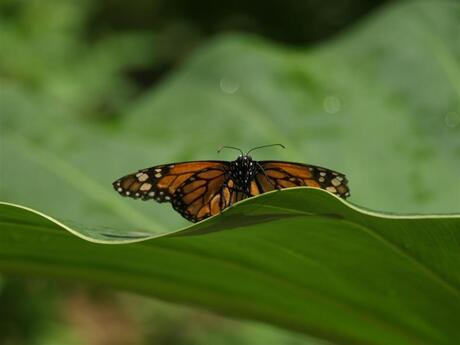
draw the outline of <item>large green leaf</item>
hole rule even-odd
[[[180,231],[155,238],[146,233],[117,231],[68,225],[32,210],[10,204],[0,204],[0,271],[36,274],[95,282],[127,289],[171,300],[194,304],[234,316],[261,320],[343,344],[455,344],[460,336],[460,270],[460,216],[393,216],[377,214],[354,207],[321,190],[298,188],[268,194],[243,202],[218,216]]]

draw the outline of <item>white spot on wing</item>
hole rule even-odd
[[[329,186],[325,189],[328,191],[332,193],[336,193],[337,191],[335,187]]]
[[[341,182],[336,178],[335,178],[331,180],[332,185],[335,187],[339,186],[340,184],[341,186]]]
[[[141,191],[147,191],[151,189],[152,185],[153,184],[147,183],[145,183],[141,185],[140,188]]]
[[[139,182],[143,182],[147,180],[149,178],[148,174],[144,173],[140,173],[135,175],[137,176]]]

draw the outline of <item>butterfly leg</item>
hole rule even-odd
[[[233,206],[233,195],[235,200],[235,201],[239,201],[243,199],[245,197],[243,196],[249,197],[251,196],[244,191],[240,189],[231,189],[230,202],[229,207]],[[241,197],[242,195],[243,197],[243,198]],[[234,193],[236,194],[233,194]]]
[[[231,189],[230,201],[230,205],[229,205],[230,207],[233,206],[233,199],[235,199],[236,201],[240,200],[238,198],[239,194],[237,194],[242,192],[238,189]],[[233,196],[234,196],[236,197],[233,198]]]
[[[229,201],[228,207],[232,207],[233,205],[233,193],[234,193],[233,189],[229,189],[230,192]]]

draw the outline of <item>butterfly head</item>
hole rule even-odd
[[[238,156],[235,162],[242,166],[246,167],[250,167],[254,165],[254,162],[251,156],[244,154]]]

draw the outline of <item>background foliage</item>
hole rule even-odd
[[[191,9],[184,2],[126,5],[114,0],[103,5],[92,1],[9,1],[0,4],[0,65],[1,167],[0,199],[20,203],[68,220],[103,226],[115,225],[160,232],[177,228],[185,224],[168,206],[124,200],[111,191],[110,181],[135,169],[170,161],[216,158],[215,149],[223,143],[246,147],[281,141],[289,148],[284,151],[259,151],[256,158],[292,159],[327,166],[347,173],[352,187],[352,202],[385,211],[406,212],[454,212],[460,210],[460,45],[458,29],[460,9],[452,2],[392,3],[357,18],[369,10],[369,5],[355,0],[348,8],[311,2],[312,7],[299,8],[288,2],[282,17],[277,7],[266,6],[259,17],[249,7],[241,7],[242,17],[230,6],[223,13],[211,7],[208,15],[198,7]],[[84,288],[65,287],[49,282],[27,282],[3,278],[0,303],[18,301],[7,310],[15,310],[17,322],[1,323],[9,331],[1,332],[12,343],[50,343],[50,339],[75,339],[75,332],[85,328],[58,315],[61,306],[76,298],[92,301],[93,293]],[[136,297],[115,294],[107,304],[133,322],[134,332],[147,343],[152,340],[144,328],[156,308],[170,310],[157,302],[149,301],[143,318],[128,311],[140,304]],[[252,338],[283,336],[270,329],[240,324],[239,342],[251,343]],[[192,327],[186,316],[194,311],[171,309],[179,328]],[[107,305],[87,302],[98,313]],[[224,332],[219,341],[231,341],[231,332]],[[319,20],[299,20],[306,13]],[[42,307],[43,300],[51,306],[45,314]],[[220,328],[203,322],[207,330]],[[221,158],[232,159],[234,154],[228,152]],[[273,17],[282,21],[277,30]],[[167,320],[170,311],[161,314]]]

